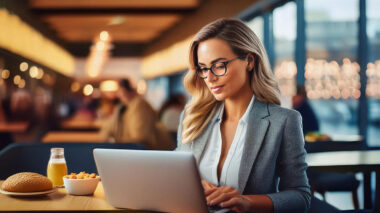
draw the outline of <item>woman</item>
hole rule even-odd
[[[234,19],[220,19],[202,28],[196,35],[190,47],[190,70],[186,75],[184,81],[185,87],[192,94],[192,99],[187,105],[181,118],[178,134],[178,144],[177,151],[192,151],[197,161],[208,205],[232,209],[239,212],[305,212],[309,208],[311,195],[305,171],[307,167],[305,160],[305,154],[301,118],[298,112],[280,107],[279,88],[271,72],[267,56],[263,46],[254,32],[241,21]]]

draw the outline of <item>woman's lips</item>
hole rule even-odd
[[[215,87],[211,87],[211,91],[214,93],[220,93],[222,90],[223,86],[213,86]]]

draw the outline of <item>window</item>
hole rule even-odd
[[[275,61],[274,64],[274,73],[278,80],[282,96],[281,98],[282,106],[287,107],[291,107],[291,98],[296,92],[296,79],[297,69],[294,57],[295,55],[296,26],[297,25],[296,6],[296,2],[290,2],[273,10],[273,25]]]
[[[307,61],[305,68],[305,86],[309,100],[318,118],[321,132],[333,135],[342,134],[358,134],[358,99],[360,96],[360,90],[359,65],[355,62],[357,57],[358,39],[358,30],[359,4],[358,0],[346,0],[343,5],[341,0],[305,0],[306,36]]]
[[[161,77],[158,77],[147,81],[147,88],[148,86],[147,92],[145,95],[146,99],[150,102],[154,109],[159,110],[162,104],[166,99],[169,95],[169,78],[165,76]]]
[[[263,27],[263,18],[259,16],[255,18],[250,21],[246,22],[246,23],[254,32],[259,38],[261,41],[262,43],[263,41],[264,36]]]
[[[368,105],[369,109],[368,112],[369,116],[368,123],[368,141],[367,139],[368,146],[380,146],[380,83],[380,15],[378,11],[380,10],[380,2],[377,0],[367,0],[367,33],[369,46],[369,52],[368,56],[369,62],[366,73],[367,77],[367,88],[366,94],[368,98]]]

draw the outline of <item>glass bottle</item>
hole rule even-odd
[[[64,185],[63,182],[63,176],[67,175],[67,169],[66,162],[64,156],[64,148],[51,148],[51,153],[49,161],[47,168],[47,176],[52,182],[54,186],[62,187]]]

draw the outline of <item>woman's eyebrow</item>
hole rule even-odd
[[[213,59],[215,60],[211,61],[211,64],[213,64],[221,60],[226,60],[226,58],[216,58],[218,59]],[[198,66],[199,65],[205,66],[205,64],[201,62],[198,62]]]

